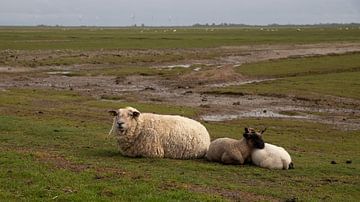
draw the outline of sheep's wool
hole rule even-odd
[[[131,123],[126,123],[131,126],[124,132],[119,131],[116,126],[116,116],[114,119],[114,123],[110,133],[115,136],[116,136],[121,153],[126,156],[135,157],[151,157],[183,159],[196,158],[202,158],[206,153],[210,144],[210,137],[205,127],[200,123],[194,120],[181,116],[165,115],[161,115],[149,113],[142,113],[136,118],[130,119]]]
[[[265,143],[265,145],[264,149],[254,149],[251,155],[251,159],[254,164],[261,167],[265,168],[274,169],[289,169],[289,166],[292,162],[291,158],[289,154],[284,148],[276,146],[271,144]]]

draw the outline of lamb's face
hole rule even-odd
[[[125,134],[128,129],[133,127],[136,123],[136,119],[140,116],[140,112],[134,108],[130,107],[126,107],[128,108],[121,108],[123,109],[109,111],[114,117],[113,129],[117,132],[115,133],[119,135]]]
[[[245,128],[245,132],[244,132],[243,136],[246,140],[249,146],[254,147],[252,148],[263,149],[265,146],[265,144],[262,138],[262,135],[265,130],[261,131],[262,132],[257,132],[252,128]]]

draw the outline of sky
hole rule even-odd
[[[231,23],[256,25],[279,24],[307,24],[330,23],[360,23],[360,0],[0,0],[0,25],[52,25],[75,26],[83,25],[90,26],[128,26],[136,24],[139,25],[143,24],[149,26],[177,26],[210,23]]]

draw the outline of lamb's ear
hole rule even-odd
[[[108,111],[110,115],[111,114],[113,116],[117,116],[118,114],[119,113],[115,110],[110,110]]]
[[[262,136],[263,134],[267,129],[268,128],[264,128],[260,133]]]
[[[246,126],[244,129],[245,133],[249,133],[250,132],[248,128]]]

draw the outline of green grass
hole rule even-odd
[[[163,114],[177,114],[197,119],[202,112],[199,108],[136,102],[136,97],[104,96],[99,100],[71,91],[27,89],[14,88],[0,91],[0,201],[48,201],[52,200],[69,201],[219,201],[235,200],[254,201],[284,200],[295,198],[301,201],[359,201],[360,185],[360,130],[348,131],[340,130],[334,126],[304,121],[265,118],[259,119],[244,119],[219,123],[204,123],[212,138],[225,137],[240,138],[245,127],[268,128],[264,138],[268,142],[283,146],[290,152],[296,167],[290,171],[261,169],[251,165],[237,166],[226,166],[201,160],[186,160],[129,158],[119,155],[115,139],[106,139],[113,120],[107,110],[130,106],[136,107],[142,112],[153,112]],[[305,28],[298,32],[293,28],[283,28],[273,32],[261,31],[257,29],[216,29],[212,32],[204,29],[188,29],[176,28],[177,32],[166,32],[162,29],[145,30],[141,33],[141,29],[116,29],[8,28],[1,28],[0,33],[0,64],[4,66],[17,66],[34,67],[46,65],[102,64],[105,68],[86,71],[74,71],[70,75],[111,75],[120,78],[129,75],[159,75],[169,78],[186,73],[193,68],[153,69],[141,66],[198,58],[213,58],[222,54],[208,49],[199,49],[196,53],[186,52],[179,54],[170,50],[177,48],[202,48],[251,44],[294,44],[332,42],[360,42],[360,29],[340,30],[333,28]],[[328,95],[356,99],[360,98],[359,52],[351,54],[287,59],[243,65],[236,70],[250,77],[282,78],[277,80],[245,85],[214,89],[212,93],[256,94],[286,97],[291,96],[314,99],[325,99]],[[148,49],[168,49],[165,53],[152,55],[136,53],[128,56],[100,53],[104,49]],[[17,50],[29,50],[36,55],[36,50],[62,50],[65,55],[54,55],[50,58],[22,58]],[[95,50],[100,52],[93,57],[75,54],[79,50]],[[43,76],[43,72],[34,72],[27,76]],[[345,163],[349,158],[353,164]],[[15,76],[13,72],[5,76]],[[330,164],[333,159],[338,164]]]
[[[242,65],[235,70],[244,75],[255,78],[257,77],[264,78],[273,78],[277,79],[256,83],[218,88],[210,90],[207,93],[228,94],[254,94],[279,97],[293,97],[301,99],[320,100],[324,100],[333,101],[333,98],[326,96],[331,96],[360,99],[360,53],[349,53],[345,54],[298,58],[281,59],[261,62]]]
[[[216,50],[198,51],[193,50],[187,51],[179,51],[168,49],[156,52],[136,50],[131,50],[128,52],[115,50],[108,52],[103,52],[100,48],[100,50],[89,51],[84,53],[79,51],[67,50],[60,53],[54,51],[49,53],[43,52],[43,56],[39,58],[36,52],[24,52],[4,51],[0,53],[0,64],[8,66],[39,67],[37,66],[55,66],[79,64],[102,65],[110,66],[118,65],[125,66],[123,65],[131,66],[147,64],[162,64],[170,62],[179,62],[191,59],[211,59],[221,55],[222,53]]]
[[[111,124],[111,118],[106,113],[106,109],[132,105],[143,111],[194,116],[194,109],[162,105],[100,101],[71,92],[61,91],[12,89],[1,93],[0,98],[0,187],[0,201],[17,200],[51,200],[54,196],[56,200],[77,201],[91,200],[134,201],[140,200],[155,201],[167,201],[171,200],[192,201],[214,200],[219,201],[228,200],[240,193],[240,199],[244,200],[244,193],[250,198],[246,200],[266,200],[275,199],[283,200],[295,197],[307,201],[329,200],[336,201],[358,201],[359,197],[360,178],[358,174],[360,170],[359,146],[360,140],[359,131],[347,131],[335,130],[327,125],[308,122],[273,119],[248,119],[223,123],[205,123],[213,139],[226,136],[236,138],[240,136],[245,126],[251,126],[259,128],[268,127],[265,138],[269,142],[284,146],[292,155],[296,169],[287,171],[263,169],[248,165],[242,166],[226,166],[201,160],[184,160],[129,158],[121,156],[118,152],[115,140],[105,138]],[[354,163],[348,164],[343,163],[349,158]],[[331,160],[336,160],[339,164],[331,165]]]
[[[225,46],[229,45],[260,44],[303,43],[338,42],[360,42],[360,30],[356,27],[352,27],[348,30],[339,30],[336,28],[304,28],[299,32],[294,28],[278,28],[275,32],[267,31],[261,31],[260,28],[222,28],[211,31],[206,31],[206,28],[171,28],[160,29],[154,28],[149,29],[135,28],[104,29],[96,28],[36,28],[32,27],[6,28],[0,28],[0,49],[29,50],[67,49],[76,50],[117,49],[133,49],[176,48],[203,48]],[[176,32],[171,31],[176,29]]]
[[[356,99],[360,99],[360,72],[345,72],[341,73],[336,73],[320,75],[302,76],[290,78],[285,78],[272,81],[265,81],[265,82],[249,84],[237,86],[232,86],[215,89],[211,91],[211,93],[230,94],[255,94],[275,96],[285,97],[290,96],[296,96],[302,98],[308,98],[321,99],[328,95],[333,96],[352,98]]]
[[[1,106],[0,107],[4,113],[15,114],[26,114],[31,116],[36,115],[35,118],[38,116],[43,117],[50,117],[54,114],[61,116],[68,116],[69,120],[73,119],[72,121],[88,117],[92,117],[96,118],[96,114],[102,114],[106,117],[101,116],[94,120],[95,122],[99,119],[105,120],[108,115],[108,110],[131,106],[136,108],[141,111],[163,114],[177,114],[189,117],[196,117],[198,113],[196,109],[188,107],[178,106],[173,106],[161,104],[143,103],[126,101],[106,100],[95,100],[90,97],[81,96],[77,93],[72,91],[46,90],[46,89],[41,90],[29,89],[12,89],[7,91],[3,91],[0,95]],[[82,107],[78,107],[78,105],[82,105]],[[12,106],[18,106],[15,108]]]
[[[318,56],[314,57],[294,58],[283,59],[268,61],[254,63],[244,64],[237,68],[237,72],[238,72],[244,75],[255,77],[283,77],[296,76],[318,74],[322,74],[334,72],[339,72],[360,70],[360,53],[355,53],[346,54],[338,55]]]

